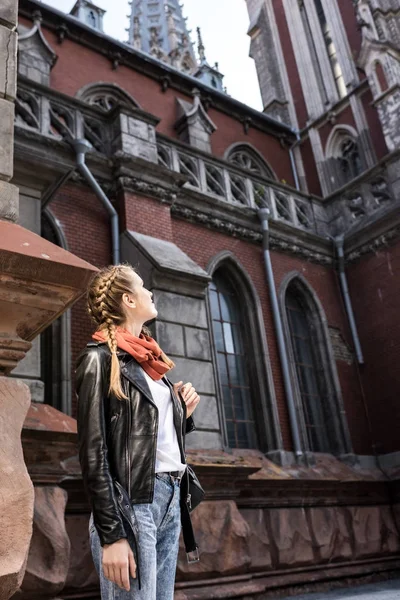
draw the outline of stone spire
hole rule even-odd
[[[128,43],[136,49],[146,53],[161,61],[166,63],[185,73],[197,78],[206,84],[222,92],[224,91],[222,82],[223,76],[218,70],[218,66],[212,67],[206,61],[204,46],[199,28],[197,28],[199,61],[197,61],[186,23],[182,13],[182,4],[177,0],[130,0],[131,11],[129,16]]]
[[[140,48],[143,52],[154,55],[154,40],[157,39],[159,44],[158,55],[168,57],[172,55],[176,55],[176,49],[184,52],[193,64],[193,68],[195,68],[196,60],[193,48],[191,43],[184,43],[190,39],[186,24],[186,20],[183,16],[182,11],[182,6],[178,0],[131,0],[129,3],[131,7],[131,12],[129,18],[128,39],[128,43],[137,48],[138,33],[140,33],[141,46]]]

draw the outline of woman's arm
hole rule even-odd
[[[94,522],[100,538],[101,545],[111,544],[127,536],[119,510],[115,494],[114,486],[107,457],[106,433],[104,413],[104,401],[107,395],[107,384],[110,362],[104,352],[96,346],[85,350],[78,358],[76,373],[76,389],[78,400],[78,408],[77,417],[79,456],[84,484],[92,506]]]

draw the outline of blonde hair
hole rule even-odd
[[[130,264],[119,264],[104,267],[93,276],[87,291],[87,305],[89,314],[95,322],[98,329],[105,332],[108,345],[111,352],[111,366],[110,381],[108,393],[113,394],[120,399],[128,399],[122,390],[120,372],[120,367],[116,352],[117,352],[116,327],[123,324],[126,319],[126,315],[123,308],[122,297],[124,293],[135,293],[132,274],[137,272]],[[171,368],[176,365],[162,352],[160,358]],[[151,336],[151,331],[143,325],[141,333]]]

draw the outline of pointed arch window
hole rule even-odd
[[[250,384],[248,341],[246,339],[246,333],[243,328],[243,319],[240,304],[233,283],[221,269],[214,274],[210,289],[210,305],[219,379],[222,391],[222,396],[228,442],[229,446],[235,448],[258,448],[258,441],[256,429],[255,413],[253,403],[253,391]]]
[[[77,97],[89,104],[97,107],[107,112],[111,110],[116,106],[123,104],[136,108],[140,108],[139,105],[133,97],[127,92],[115,84],[109,83],[94,83],[83,87],[77,94]]]
[[[350,181],[359,175],[362,171],[362,164],[357,143],[354,139],[348,137],[341,142],[338,160],[343,177],[345,182]]]
[[[323,452],[336,454],[349,451],[350,443],[346,426],[338,381],[334,374],[335,367],[331,350],[329,338],[316,302],[299,278],[294,278],[288,285],[284,298],[284,309],[286,316],[286,331],[291,361],[293,386],[296,394],[300,417],[303,443],[308,450],[314,452]]]

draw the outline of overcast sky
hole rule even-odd
[[[257,77],[253,60],[248,57],[250,39],[246,34],[248,26],[248,15],[245,0],[182,0],[184,16],[188,17],[188,28],[192,30],[191,39],[196,42],[196,28],[200,25],[206,52],[206,58],[211,65],[218,61],[220,71],[225,75],[224,82],[230,95],[239,100],[257,109],[262,110],[261,101]],[[129,9],[128,0],[95,0],[96,4],[107,11],[104,18],[104,28],[106,33],[119,40],[126,41]],[[46,0],[45,3],[65,12],[69,12],[76,0]]]

